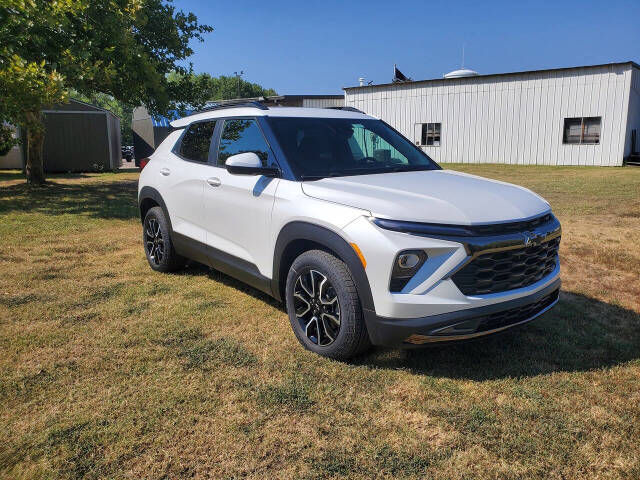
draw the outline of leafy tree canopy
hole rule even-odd
[[[193,52],[190,46],[191,39],[203,41],[203,35],[213,28],[200,24],[194,14],[176,10],[169,0],[3,0],[0,6],[0,118],[22,126],[28,130],[27,175],[30,182],[39,183],[43,182],[41,153],[44,136],[40,109],[67,100],[71,89],[82,95],[90,96],[100,92],[129,105],[145,104],[152,113],[163,113],[186,104],[198,106],[198,98],[193,98],[194,88],[189,82],[191,69],[180,66]],[[169,81],[167,76],[172,70],[182,76],[177,81]]]
[[[160,0],[4,0],[1,10],[0,36],[3,40],[0,49],[0,68],[13,64],[17,68],[30,69],[51,76],[49,84],[59,80],[61,87],[72,88],[81,94],[90,95],[100,91],[132,105],[144,103],[150,110],[161,113],[175,107],[176,103],[193,101],[188,96],[189,90],[184,91],[180,82],[167,82],[167,73],[174,71],[185,75],[190,70],[178,65],[193,53],[188,43],[193,39],[203,40],[203,34],[212,30],[209,26],[199,24],[195,15],[176,10],[170,2]]]
[[[184,74],[173,71],[168,76],[168,82],[177,82],[183,85],[188,84],[193,90],[192,95],[197,98],[202,103],[213,100],[224,100],[238,98],[247,98],[277,95],[276,90],[269,88],[265,88],[258,84],[249,82],[235,76],[225,76],[213,77],[207,73],[199,74]]]

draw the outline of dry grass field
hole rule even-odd
[[[349,364],[324,359],[300,348],[281,306],[260,293],[205,267],[192,266],[177,274],[152,273],[143,254],[135,194],[137,175],[132,172],[53,177],[48,186],[31,190],[18,172],[0,171],[0,479],[171,479],[194,478],[236,479],[421,478],[450,479],[513,479],[640,478],[640,168],[464,166],[450,168],[525,185],[548,199],[563,224],[561,301],[553,311],[519,330],[478,342],[444,349],[410,350],[377,349]]]

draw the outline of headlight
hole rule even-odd
[[[389,291],[396,293],[401,291],[419,270],[427,259],[427,254],[421,250],[403,250],[396,257],[393,265],[390,283]]]

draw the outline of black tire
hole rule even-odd
[[[299,341],[305,348],[323,356],[340,360],[349,359],[365,351],[371,344],[363,317],[360,299],[354,281],[346,264],[331,254],[318,250],[311,250],[300,255],[293,263],[288,273],[286,284],[286,306],[292,328]],[[325,285],[317,288],[309,288],[314,282]],[[337,310],[339,323],[333,321]],[[336,311],[334,296],[339,304]],[[308,312],[300,317],[298,312]],[[318,324],[318,318],[322,318],[322,323]],[[313,290],[313,295],[309,295],[309,290]],[[328,283],[322,281],[323,276]],[[308,305],[311,310],[306,310]]]
[[[161,207],[157,206],[150,209],[145,216],[142,236],[145,253],[150,266],[153,270],[161,272],[171,272],[179,269],[184,266],[185,260],[176,253],[171,240],[167,219]]]

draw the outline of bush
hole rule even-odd
[[[0,156],[4,156],[18,143],[17,139],[13,137],[13,130],[9,126],[2,124],[4,125],[0,125]]]

